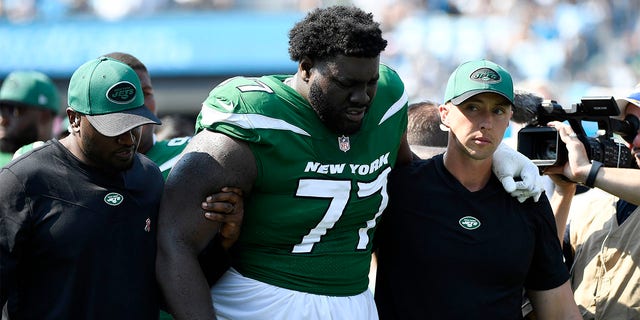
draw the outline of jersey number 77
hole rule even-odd
[[[314,245],[319,242],[324,235],[333,227],[343,214],[348,202],[351,189],[351,180],[334,180],[300,179],[296,195],[306,197],[330,198],[331,202],[321,221],[303,237],[301,242],[297,244],[293,247],[292,253],[308,253],[312,251]],[[356,247],[359,251],[366,249],[369,242],[368,230],[376,226],[376,220],[382,213],[388,204],[387,183],[387,177],[392,168],[388,167],[373,181],[369,182],[357,182],[358,188],[357,196],[360,198],[368,197],[378,192],[381,194],[381,202],[377,212],[371,220],[366,221],[366,225],[358,230],[358,243]]]

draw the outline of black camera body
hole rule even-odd
[[[551,121],[568,121],[574,132],[585,147],[589,159],[601,162],[607,167],[621,167],[626,168],[635,167],[636,163],[628,147],[614,140],[613,133],[617,134],[630,143],[636,135],[639,126],[637,117],[630,116],[623,120],[613,118],[620,115],[620,111],[614,97],[583,97],[580,103],[574,104],[567,110],[552,100],[543,100],[537,108],[536,117],[529,125],[521,129],[518,133],[518,141],[517,150],[529,158],[537,166],[542,167],[565,164],[568,157],[566,147],[555,128],[547,127],[547,123]],[[595,137],[587,137],[583,127],[581,121],[594,121],[598,123],[599,135]]]

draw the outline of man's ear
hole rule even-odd
[[[309,56],[304,56],[299,63],[298,72],[301,77],[301,78],[304,82],[308,82],[311,76],[311,69],[313,68],[314,64],[314,60],[308,57]]]
[[[449,128],[448,119],[448,117],[449,109],[451,105],[449,104],[440,104],[438,108],[442,125],[446,127],[447,128]]]
[[[80,125],[80,119],[81,115],[73,110],[69,108],[67,108],[66,113],[67,113],[67,117],[69,121],[69,125],[71,129],[71,131],[75,132],[79,131]]]

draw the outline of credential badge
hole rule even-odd
[[[347,152],[349,149],[350,151],[350,142],[349,137],[343,135],[343,136],[338,137],[339,149],[344,152]]]

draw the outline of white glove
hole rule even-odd
[[[503,143],[502,142],[493,155],[493,172],[501,182],[505,190],[522,203],[529,197],[533,197],[535,203],[538,201],[544,189],[543,184],[543,180],[538,168],[530,159]],[[515,177],[520,177],[521,181],[515,181]]]

